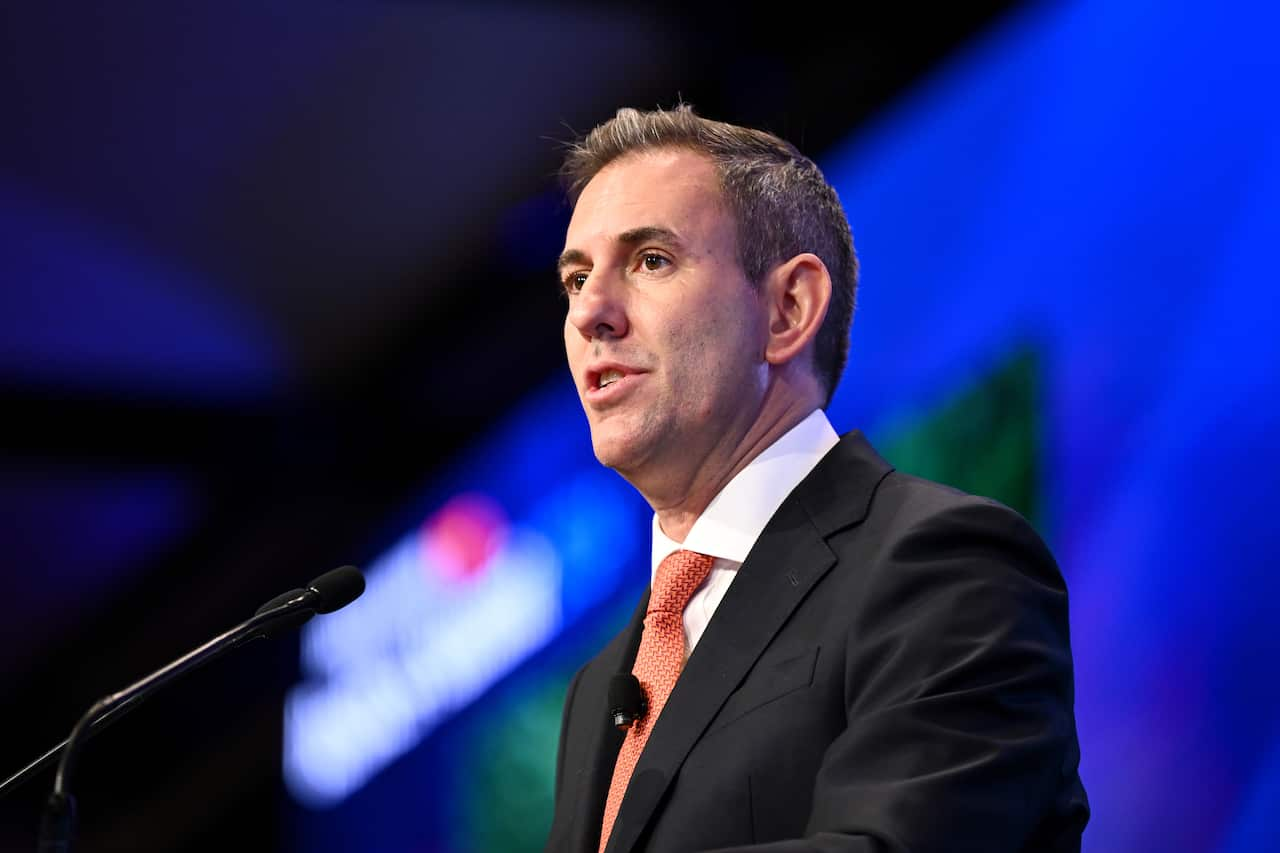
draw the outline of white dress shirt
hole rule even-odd
[[[715,560],[708,578],[693,595],[683,614],[687,654],[691,653],[746,557],[773,514],[791,492],[838,442],[839,438],[823,411],[818,408],[753,459],[720,491],[694,523],[683,543],[676,542],[663,533],[656,513],[653,519],[651,578],[664,558],[676,550],[685,549],[713,556]]]

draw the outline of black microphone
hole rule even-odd
[[[303,592],[306,603],[302,606],[309,607],[319,614],[326,614],[337,610],[349,604],[361,595],[365,588],[365,580],[359,569],[353,566],[344,566],[326,573],[311,581]]]
[[[363,576],[354,566],[344,566],[329,572],[315,579],[305,588],[296,589],[280,594],[259,607],[254,615],[258,616],[276,608],[285,607],[290,608],[262,626],[262,636],[274,637],[300,626],[317,614],[325,614],[338,610],[353,601],[363,592],[365,584]]]
[[[643,718],[647,711],[647,700],[638,679],[631,672],[618,672],[611,679],[608,690],[609,715],[614,726],[619,730],[624,732],[628,731],[636,720]]]
[[[344,566],[317,577],[304,588],[290,591],[268,601],[252,617],[137,682],[94,703],[76,724],[68,738],[0,784],[0,796],[42,769],[61,753],[53,791],[47,804],[41,829],[40,850],[68,853],[75,825],[74,800],[68,789],[77,751],[83,742],[131,709],[157,689],[180,675],[254,639],[271,636],[301,625],[317,613],[329,613],[347,605],[362,593],[365,585],[363,575],[354,566]]]

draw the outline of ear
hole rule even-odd
[[[781,365],[791,361],[808,348],[817,335],[828,310],[832,288],[830,275],[823,261],[812,253],[802,253],[778,265],[766,277],[763,288],[767,300],[768,334],[764,356],[768,364]]]

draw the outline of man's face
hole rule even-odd
[[[763,360],[767,322],[758,297],[737,262],[735,224],[722,202],[715,169],[707,157],[678,148],[623,156],[600,171],[581,193],[568,229],[559,271],[570,301],[564,329],[567,357],[590,425],[595,453],[600,461],[636,482],[679,478],[717,449],[740,440],[757,415],[767,373]]]

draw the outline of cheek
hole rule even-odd
[[[669,377],[673,401],[677,407],[693,416],[705,416],[723,407],[721,399],[729,385],[725,374],[736,359],[730,351],[730,343],[710,322],[699,322],[676,330],[670,339],[671,353]]]
[[[689,329],[683,362],[686,381],[692,390],[689,402],[702,412],[710,412],[728,407],[735,408],[755,396],[761,384],[761,363],[763,359],[763,346],[753,328],[748,328],[741,317],[712,325],[702,324],[700,329]]]

